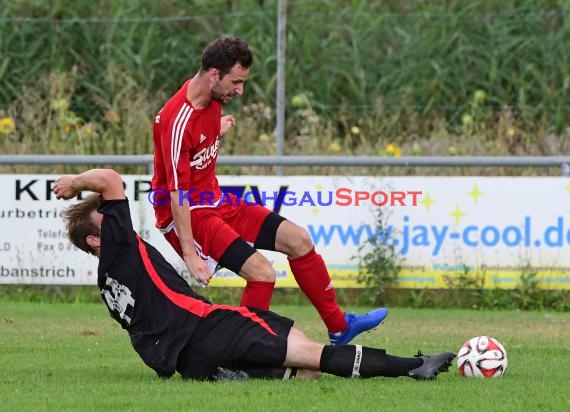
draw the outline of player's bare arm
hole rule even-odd
[[[198,255],[195,248],[194,240],[191,223],[191,217],[188,203],[180,201],[178,190],[170,192],[172,214],[176,230],[181,246],[183,254],[183,259],[192,277],[198,281],[204,286],[208,285],[210,280],[213,275],[210,271],[207,265]]]
[[[78,175],[62,175],[56,180],[53,187],[53,191],[57,199],[71,199],[75,197],[82,191],[89,191],[102,194],[103,198],[108,200],[119,199],[124,199],[125,197],[123,182],[119,174],[112,169],[92,169]]]

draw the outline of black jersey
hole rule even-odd
[[[193,291],[187,283],[156,249],[140,238],[133,228],[127,199],[117,200],[107,200],[101,199],[98,212],[104,215],[101,227],[101,246],[98,273],[98,286],[111,315],[129,334],[133,346],[145,363],[157,372],[160,376],[169,377],[174,374],[179,353],[189,340],[200,319],[208,314],[212,309],[212,305]]]

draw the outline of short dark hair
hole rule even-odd
[[[94,249],[86,243],[87,236],[92,235],[99,236],[100,231],[91,218],[91,213],[97,209],[99,204],[99,194],[93,193],[80,202],[66,208],[62,213],[69,239],[79,249],[87,253],[95,255]]]
[[[246,69],[250,68],[253,63],[253,55],[246,42],[237,38],[223,37],[211,42],[204,50],[202,56],[201,71],[207,71],[212,68],[218,69],[220,73],[220,79],[232,69],[238,62],[242,67]]]

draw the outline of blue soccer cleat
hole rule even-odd
[[[349,326],[342,332],[334,333],[329,333],[329,338],[332,345],[346,345],[356,336],[364,331],[368,331],[376,327],[384,321],[388,313],[387,308],[380,308],[361,315],[349,313],[345,313],[345,320]]]

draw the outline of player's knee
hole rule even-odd
[[[268,267],[259,268],[259,270],[252,272],[250,276],[246,279],[257,281],[270,282],[275,282],[276,280],[276,273],[274,269],[273,269],[270,264]]]
[[[273,267],[269,261],[258,252],[257,252],[251,256],[246,261],[242,267],[239,274],[246,280],[270,282],[275,282],[276,278],[276,273]]]
[[[276,244],[277,250],[286,254],[291,257],[297,257],[302,256],[309,252],[313,246],[312,240],[307,230],[288,221],[285,221],[281,226],[277,234]]]
[[[260,270],[257,276],[259,278],[255,280],[257,280],[269,282],[275,282],[276,278],[276,272],[272,265],[267,261],[261,268],[260,266]]]
[[[306,229],[299,227],[297,231],[295,239],[293,241],[293,251],[292,256],[302,256],[309,252],[313,246],[313,243],[309,233]]]

